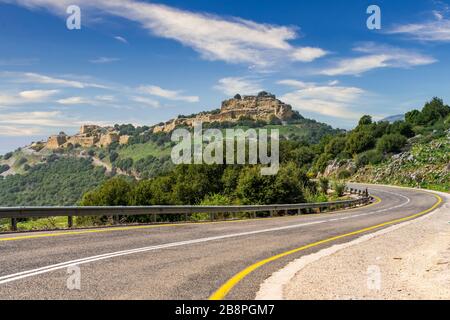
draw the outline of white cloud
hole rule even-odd
[[[242,77],[227,77],[219,80],[217,85],[214,86],[215,89],[220,91],[229,96],[233,96],[238,93],[244,95],[254,95],[263,90],[257,81],[248,78]]]
[[[320,48],[308,47],[302,47],[304,48],[299,48],[294,50],[291,55],[294,60],[299,61],[306,62],[310,62],[327,55],[327,51],[324,50]]]
[[[16,137],[27,136],[31,136],[41,134],[42,132],[39,128],[27,127],[29,126],[24,127],[18,126],[0,125],[0,136]]]
[[[294,60],[311,61],[324,55],[324,50],[317,48],[297,48],[288,42],[298,37],[297,28],[290,26],[282,26],[260,23],[239,18],[226,18],[210,14],[187,11],[164,5],[133,0],[99,0],[95,1],[87,0],[79,0],[77,4],[85,10],[91,10],[93,14],[105,13],[121,17],[138,23],[153,35],[174,40],[199,52],[202,57],[209,60],[219,60],[234,63],[243,63],[265,67],[281,61],[285,61],[288,55]],[[72,0],[18,0],[14,3],[30,8],[46,8],[57,14],[61,15],[67,6],[72,4]]]
[[[31,111],[29,112],[14,112],[2,114],[0,121],[0,126],[8,126],[12,128],[16,128],[22,130],[26,128],[33,131],[33,132],[44,131],[44,128],[50,128],[52,133],[55,128],[76,128],[83,124],[97,124],[103,126],[111,125],[111,122],[100,120],[87,120],[81,119],[72,115],[65,114],[60,111]]]
[[[158,86],[150,85],[146,86],[142,86],[138,88],[138,91],[147,94],[164,98],[169,100],[180,101],[191,102],[191,103],[200,101],[198,96],[188,96],[182,95],[183,91],[179,91],[164,89]]]
[[[277,82],[279,84],[288,86],[296,88],[301,89],[313,86],[315,86],[315,84],[313,83],[309,83],[297,80],[289,79],[284,79],[286,80],[281,80]]]
[[[99,57],[88,61],[95,64],[103,64],[115,62],[120,60],[119,58],[105,57]]]
[[[0,124],[15,125],[45,126],[48,127],[60,127],[69,124],[73,124],[73,122],[69,120],[62,118],[61,112],[57,111],[34,111],[30,112],[16,112],[4,114],[0,119]]]
[[[356,87],[349,87],[329,85],[318,85],[310,83],[304,86],[300,86],[299,84],[304,84],[303,82],[292,80],[285,80],[278,82],[295,88],[296,90],[285,94],[279,98],[281,100],[292,105],[296,109],[300,111],[305,111],[333,117],[349,119],[358,119],[361,115],[360,113],[351,110],[355,108],[365,91]]]
[[[30,103],[37,103],[47,101],[47,99],[59,92],[58,90],[26,90],[20,92],[16,94],[10,95],[0,94],[0,105],[14,105]]]
[[[119,41],[123,43],[128,44],[127,38],[126,40],[124,37],[120,36],[115,36],[114,38]]]
[[[62,78],[60,77],[53,77],[41,74],[28,72],[23,73],[21,72],[1,72],[0,75],[4,77],[9,77],[14,79],[14,82],[21,83],[30,83],[37,84],[54,85],[63,87],[78,88],[87,88],[89,87],[94,88],[107,89],[108,87],[103,85],[89,82]]]
[[[159,101],[145,97],[139,96],[135,96],[131,98],[131,100],[140,104],[141,104],[152,107],[153,108],[159,108],[160,106],[160,105]]]
[[[363,56],[352,58],[341,59],[333,66],[320,70],[319,74],[331,76],[342,75],[359,75],[365,72],[375,69],[391,67],[403,68],[407,68],[415,66],[426,65],[435,63],[437,60],[430,56],[418,53],[413,51],[370,43],[359,47],[354,48],[354,51],[368,54]]]
[[[445,17],[444,13],[437,11],[433,11],[434,20],[427,21],[420,23],[414,23],[399,25],[393,27],[386,32],[389,34],[402,34],[421,41],[450,42],[450,19]]]
[[[87,104],[94,104],[94,101],[87,99],[83,97],[77,96],[73,96],[75,97],[70,97],[57,100],[58,103],[66,105],[70,105]]]

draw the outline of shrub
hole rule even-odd
[[[336,197],[342,197],[345,191],[346,185],[345,183],[338,182],[334,182],[333,187],[334,193]]]
[[[111,151],[109,155],[111,163],[115,162],[118,157],[119,156],[117,152],[113,151]]]
[[[377,143],[377,150],[384,153],[389,153],[393,152],[396,153],[401,151],[401,150],[405,145],[407,141],[407,140],[403,135],[397,134],[387,134],[380,138]]]
[[[28,161],[27,158],[23,157],[22,157],[17,161],[17,165],[20,166],[24,164]]]
[[[337,178],[342,180],[347,179],[351,176],[351,175],[350,171],[343,169],[338,172]]]
[[[10,166],[6,164],[2,165],[0,165],[0,174],[5,172],[9,170],[10,168]]]
[[[375,149],[358,154],[357,157],[356,155],[355,162],[357,167],[360,168],[369,164],[375,165],[382,162],[384,158],[382,153],[379,151]]]
[[[12,152],[9,152],[7,153],[3,156],[4,161],[5,160],[7,160],[11,158],[13,154]]]
[[[319,180],[319,186],[322,193],[326,194],[328,190],[329,186],[329,179],[325,177],[321,177]]]

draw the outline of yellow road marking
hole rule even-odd
[[[235,275],[225,283],[215,292],[209,297],[209,300],[223,300],[229,292],[242,280],[248,275],[255,270],[266,264],[287,256],[313,247],[347,237],[359,234],[379,228],[389,225],[412,219],[432,211],[440,205],[443,201],[441,197],[435,194],[433,194],[438,200],[432,207],[419,213],[402,218],[393,220],[376,225],[333,237],[322,240],[288,251],[279,254],[257,262],[241,271]]]
[[[272,219],[289,218],[287,217],[269,217],[267,218],[246,219],[236,220],[220,221],[210,222],[188,223],[165,224],[155,225],[137,226],[119,227],[115,227],[100,229],[74,231],[60,232],[39,234],[0,238],[0,242],[13,241],[38,238],[55,237],[69,235],[76,235],[94,233],[100,233],[118,231],[123,231],[141,229],[146,229],[164,227],[171,227],[191,225],[203,225],[208,224],[227,223],[231,223],[264,220]],[[372,206],[381,202],[380,198],[376,196],[372,196],[377,200],[371,204],[364,207],[365,208]],[[358,209],[362,207],[356,207],[358,208],[346,209],[345,212]],[[296,217],[295,215],[290,218]]]

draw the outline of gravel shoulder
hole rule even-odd
[[[401,227],[380,235],[361,243],[339,250],[334,253],[307,264],[283,287],[282,293],[283,299],[450,299],[450,195],[440,193],[446,203],[438,209],[428,215],[408,223]]]

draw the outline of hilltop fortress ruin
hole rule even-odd
[[[223,101],[221,107],[218,112],[203,112],[191,117],[180,117],[154,127],[152,132],[169,132],[173,130],[178,126],[183,125],[192,127],[194,122],[235,122],[244,117],[248,119],[269,121],[276,118],[282,121],[290,119],[294,114],[291,106],[279,100],[272,94],[263,91],[255,96],[240,96],[238,93],[234,98]]]
[[[55,149],[68,147],[69,145],[85,147],[85,148],[92,147],[106,147],[115,142],[122,144],[127,144],[130,136],[124,135],[121,136],[113,127],[102,127],[95,125],[83,125],[78,133],[72,136],[69,136],[62,132],[57,135],[50,136],[45,145],[46,149]]]

